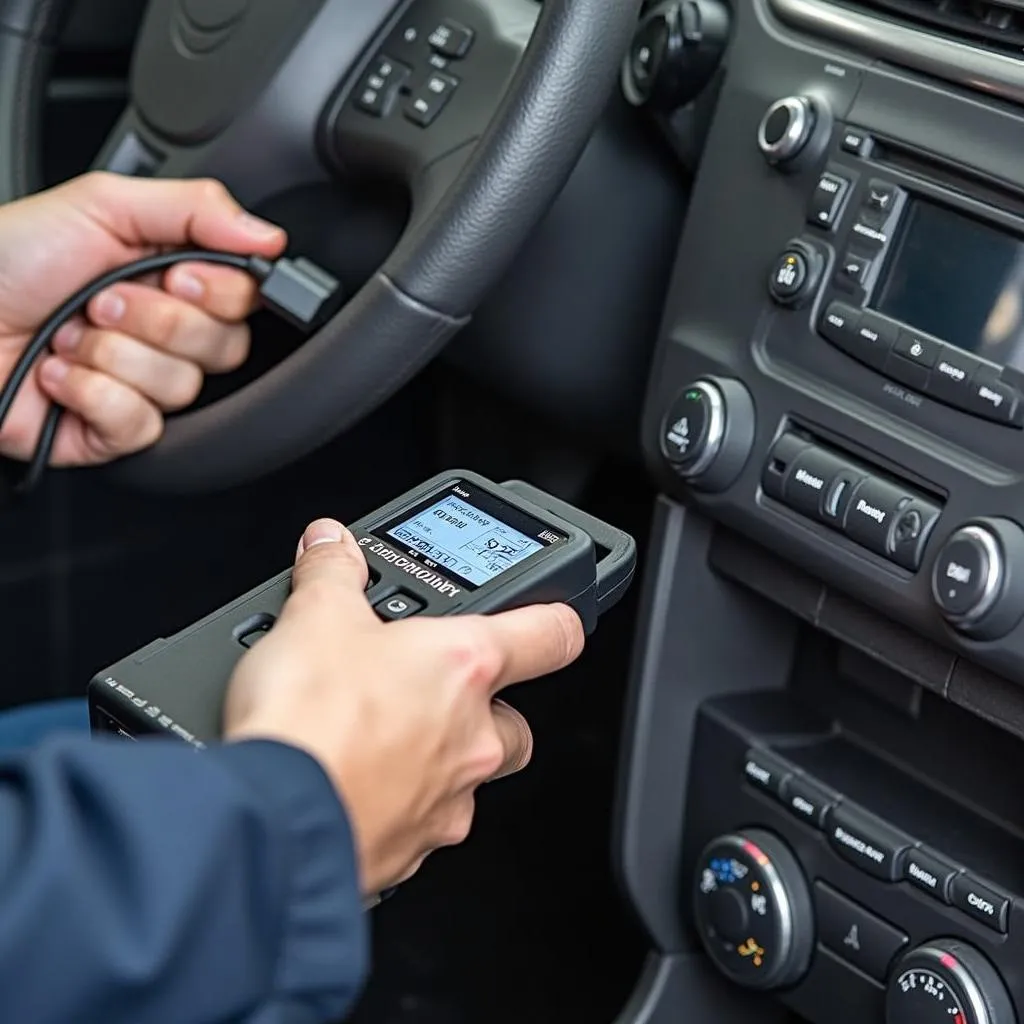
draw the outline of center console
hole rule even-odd
[[[617,853],[624,886],[658,953],[628,1019],[999,1024],[1024,1020],[1024,391],[1024,106],[1024,66],[1018,46],[994,44],[993,26],[1009,7],[927,3],[755,0],[732,6],[732,24],[653,366],[643,428],[645,455],[661,490],[623,765]]]

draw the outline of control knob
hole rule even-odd
[[[992,518],[976,520],[960,527],[945,542],[938,554],[932,573],[932,594],[940,612],[949,624],[960,633],[980,640],[991,640],[1003,637],[1016,627],[1024,614],[1024,530],[1012,521]]]
[[[695,901],[696,922],[704,947],[718,968],[729,978],[747,988],[761,990],[776,989],[798,982],[807,971],[814,946],[814,927],[811,897],[802,869],[785,844],[772,834],[759,830],[719,837],[707,846],[698,862]]]
[[[769,107],[759,125],[757,139],[759,148],[767,161],[774,165],[793,164],[806,150],[825,120],[821,104],[805,96],[791,96],[778,100]]]
[[[661,424],[660,443],[662,455],[676,473],[694,486],[709,491],[724,490],[735,481],[749,458],[754,443],[755,413],[750,393],[738,381],[713,377],[705,377],[695,381],[678,393],[667,409]]]
[[[1006,987],[993,966],[974,948],[956,940],[938,939],[912,950],[899,963],[889,983],[886,999],[886,1024],[1015,1024],[1016,1019]]]
[[[799,239],[792,239],[778,257],[771,271],[768,284],[769,292],[776,303],[785,307],[799,307],[813,294],[821,280],[825,261],[813,246]]]
[[[695,99],[707,85],[720,62],[728,40],[730,25],[729,7],[721,0],[663,0],[650,8],[641,19],[622,68],[622,90],[628,101],[635,106],[649,106],[663,113],[671,113]]]

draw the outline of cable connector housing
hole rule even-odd
[[[253,268],[261,279],[260,295],[264,306],[306,334],[325,322],[341,304],[341,285],[337,279],[304,257],[295,259],[282,258],[274,262],[252,260]]]

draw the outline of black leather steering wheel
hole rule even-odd
[[[409,186],[413,211],[407,230],[385,264],[328,324],[273,370],[223,400],[171,420],[156,447],[119,465],[117,472],[126,482],[149,489],[181,492],[216,489],[263,475],[313,450],[358,421],[417,373],[463,325],[501,275],[567,180],[608,99],[636,24],[639,0],[470,0],[151,0],[133,61],[130,105],[100,156],[98,166],[124,172],[176,177],[216,176],[250,207],[293,186],[326,180],[341,169],[400,178]],[[36,185],[41,109],[51,50],[73,0],[0,0],[0,202],[28,193]]]

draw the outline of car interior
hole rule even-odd
[[[220,178],[248,208],[287,227],[291,246],[340,280],[347,304],[312,337],[257,313],[253,357],[239,373],[210,381],[197,407],[173,418],[156,448],[104,470],[50,472],[36,494],[7,506],[0,541],[6,658],[0,708],[83,694],[97,670],[194,622],[285,568],[305,524],[324,514],[351,522],[456,465],[496,480],[523,479],[635,536],[641,565],[632,591],[600,624],[578,664],[510,695],[536,730],[535,761],[525,773],[481,789],[470,841],[430,859],[420,874],[372,912],[374,974],[351,1020],[368,1024],[584,1021],[623,1024],[1016,1024],[1024,1010],[1024,756],[1024,16],[1015,0],[0,0],[0,203],[96,168],[140,176]]]

